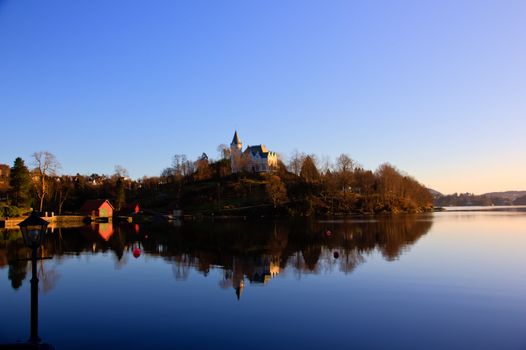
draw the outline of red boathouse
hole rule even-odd
[[[92,217],[113,217],[114,208],[108,200],[102,199],[95,200],[87,200],[81,208],[80,210],[80,214]]]

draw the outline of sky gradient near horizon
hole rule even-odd
[[[134,178],[157,175],[170,164],[173,154],[183,153],[194,159],[203,152],[217,158],[217,145],[230,142],[236,128],[245,145],[263,143],[286,158],[295,150],[333,158],[344,152],[370,170],[387,161],[418,179],[423,184],[444,193],[526,190],[526,15],[526,1],[447,0],[443,1],[310,1],[306,0],[206,1],[66,1],[28,1],[0,0],[0,119],[2,123],[0,162],[11,164],[18,155],[30,163],[30,154],[43,149],[54,153],[62,165],[62,173],[112,173],[116,164],[126,167]]]

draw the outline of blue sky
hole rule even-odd
[[[467,191],[478,193],[497,190],[526,189],[526,39],[526,1],[423,1],[305,1],[131,1],[36,1],[0,0],[0,109],[1,131],[0,163],[11,163],[19,155],[29,162],[32,152],[45,149],[57,155],[65,173],[112,173],[116,163],[126,167],[134,178],[146,175],[158,175],[176,153],[185,153],[192,159],[204,152],[215,158],[217,145],[230,142],[235,128],[246,145],[262,143],[286,157],[295,150],[333,157],[346,152],[366,168],[374,169],[381,163],[390,162],[427,185],[445,193]]]

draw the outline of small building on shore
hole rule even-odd
[[[113,205],[106,199],[98,199],[94,200],[87,200],[80,209],[80,213],[85,216],[103,218],[109,218],[113,217],[113,213],[114,209]]]

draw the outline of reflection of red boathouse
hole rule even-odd
[[[96,229],[99,235],[106,241],[108,241],[114,233],[113,226],[111,223],[101,223],[95,226],[99,226]]]

